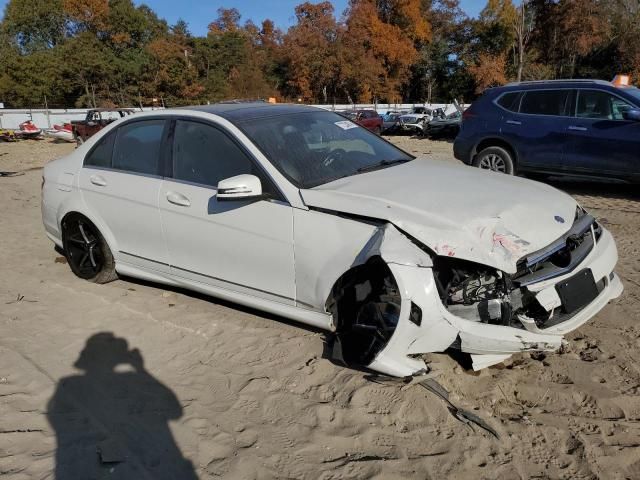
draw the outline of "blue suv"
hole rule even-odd
[[[568,175],[618,179],[628,182],[640,182],[640,89],[633,87],[618,87],[609,82],[593,80],[549,81],[521,82],[487,90],[464,114],[461,130],[454,144],[454,156],[466,164],[509,174],[522,173]]]

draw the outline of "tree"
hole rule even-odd
[[[525,52],[528,45],[533,27],[533,16],[532,16],[526,0],[522,0],[516,11],[517,14],[514,18],[513,29],[514,27],[517,55],[517,66],[516,81],[520,82],[522,78],[525,61]]]
[[[570,77],[575,77],[578,59],[591,53],[597,47],[605,42],[609,33],[609,25],[603,3],[598,0],[563,0],[558,5],[558,18],[559,31],[562,38],[564,59],[569,61],[567,66],[561,66],[561,75],[566,75]]]
[[[65,12],[75,25],[75,30],[87,30],[95,33],[99,31],[105,30],[108,23],[109,3],[103,0],[63,0],[63,7]]]
[[[227,9],[223,8],[218,8],[218,18],[209,25],[209,31],[211,34],[230,33],[240,30],[239,21],[240,23],[241,16],[239,12],[236,8]]]
[[[350,0],[344,14],[338,19],[330,2],[302,3],[295,8],[296,23],[285,32],[278,30],[272,21],[244,22],[238,9],[220,9],[206,36],[193,35],[184,20],[170,26],[146,6],[130,0],[8,0],[0,28],[0,101],[12,106],[41,106],[46,98],[49,105],[77,106],[148,104],[152,98],[162,97],[168,105],[215,101],[231,98],[263,98],[276,96],[308,102],[438,101],[448,102],[455,98],[469,100],[487,88],[510,80],[579,77],[611,79],[616,73],[632,73],[634,80],[640,78],[640,3],[636,0],[488,0],[478,19],[467,19],[457,0]]]
[[[422,45],[419,51],[419,58],[411,68],[412,76],[405,89],[405,97],[428,102],[439,101],[449,101],[462,93],[466,89],[464,76],[466,71],[462,60],[469,41],[467,37],[469,20],[460,7],[458,0],[430,0],[426,6],[426,18],[431,26],[431,40]]]
[[[330,2],[325,1],[317,4],[306,2],[295,7],[297,23],[291,27],[283,39],[283,54],[282,59],[286,82],[283,88],[285,95],[296,98],[301,98],[306,101],[327,101],[328,91],[335,95],[343,84],[344,78],[340,71],[342,65],[339,44],[341,40],[343,27],[338,24],[334,16],[334,9]]]
[[[505,72],[506,68],[506,56],[504,53],[498,55],[480,54],[478,61],[475,65],[470,65],[469,70],[476,82],[476,93],[480,94],[488,88],[505,84],[507,81]]]
[[[430,25],[425,18],[421,0],[391,0],[385,1],[363,0],[351,0],[347,13],[345,39],[344,44],[351,56],[349,64],[357,66],[358,80],[361,86],[360,93],[365,101],[370,101],[375,98],[391,101],[400,97],[402,86],[408,78],[411,66],[418,58],[418,47],[430,39],[431,33]]]
[[[10,0],[5,9],[2,27],[5,34],[13,38],[16,44],[27,54],[35,51],[52,48],[64,41],[67,29],[67,20],[63,7],[62,0]]]

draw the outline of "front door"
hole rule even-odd
[[[293,209],[275,188],[268,177],[245,150],[229,133],[214,125],[193,120],[176,120],[172,153],[172,176],[164,180],[159,197],[161,217],[170,257],[171,271],[174,276],[288,304],[295,303],[295,288],[293,246]],[[217,201],[216,190],[218,182],[240,174],[253,174],[261,179],[263,191],[271,194],[272,199],[235,201]]]
[[[118,261],[162,272],[168,271],[168,256],[162,232],[158,203],[158,196],[162,180],[160,175],[161,163],[161,149],[166,121],[161,119],[135,121],[125,124],[102,138],[86,158],[80,173],[80,187],[85,201],[99,228],[112,233],[117,251],[113,252]]]
[[[574,172],[592,175],[602,175],[625,179],[629,176],[640,174],[640,123],[624,119],[623,112],[634,107],[619,97],[605,91],[584,89],[578,91],[576,115],[567,127],[570,138],[570,146],[568,150],[568,159]]]

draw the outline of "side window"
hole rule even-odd
[[[173,175],[175,179],[216,187],[220,181],[241,174],[251,174],[261,177],[263,192],[275,194],[275,190],[272,186],[270,181],[266,180],[259,170],[247,154],[222,131],[212,126],[196,122],[178,120],[176,123],[173,150]]]
[[[507,110],[513,112],[518,112],[520,95],[520,92],[510,92],[504,94],[498,98],[497,103],[498,105]]]
[[[159,174],[160,154],[162,138],[166,120],[148,120],[129,123],[119,128],[114,148],[113,159],[113,168],[130,172],[156,175]]]
[[[628,103],[604,91],[592,90],[580,90],[578,93],[578,99],[576,113],[577,117],[582,118],[608,120],[624,120],[623,112],[633,107]]]
[[[116,136],[116,132],[112,131],[100,140],[98,143],[84,160],[84,166],[93,167],[110,168],[111,166],[112,157],[114,142]]]
[[[629,110],[634,109],[634,107],[623,100],[617,97],[613,97],[612,102],[612,112],[614,120],[625,120],[624,113]]]
[[[551,116],[561,116],[565,115],[567,101],[571,90],[546,90],[534,91],[525,91],[521,104],[520,113]]]

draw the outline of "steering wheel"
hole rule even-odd
[[[323,159],[322,164],[324,167],[328,167],[336,160],[341,160],[347,152],[343,149],[336,149],[332,151]]]

